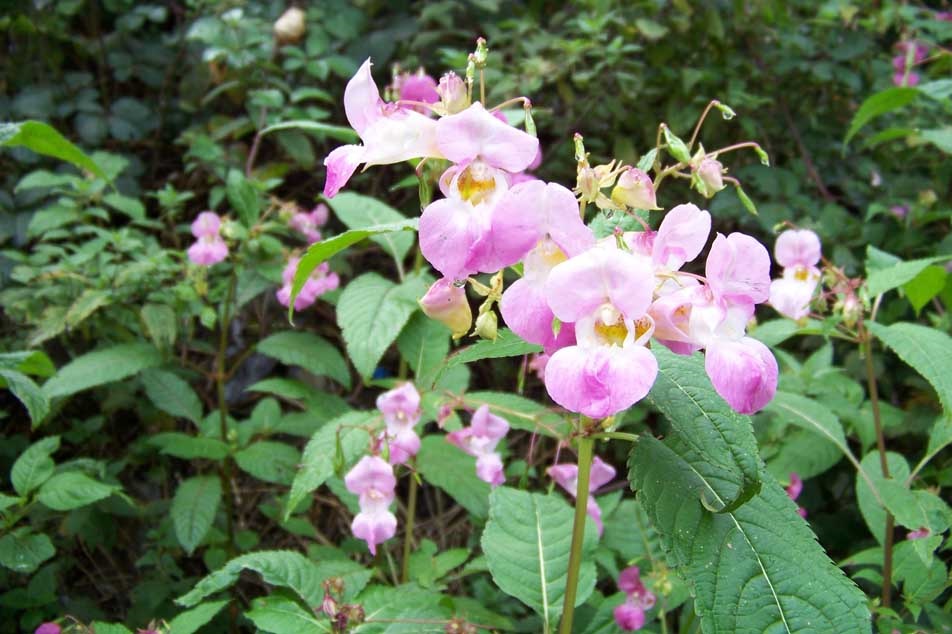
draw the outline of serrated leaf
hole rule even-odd
[[[649,401],[665,416],[678,439],[685,444],[684,451],[688,461],[695,465],[700,475],[713,484],[719,501],[727,504],[718,511],[724,512],[736,508],[757,493],[760,483],[760,469],[759,454],[750,419],[733,411],[714,390],[704,368],[703,358],[698,353],[690,356],[678,355],[660,346],[652,348],[659,365],[657,378],[648,396]],[[700,488],[697,493],[707,496],[707,488]],[[707,504],[714,503],[709,498],[705,498]]]
[[[258,573],[266,583],[291,589],[309,605],[319,606],[323,595],[319,575],[316,565],[301,554],[291,551],[277,550],[251,553],[232,559],[220,569],[211,573],[198,582],[191,591],[175,600],[177,604],[188,608],[196,606],[205,598],[227,588],[235,583],[243,570],[248,570]]]
[[[932,265],[925,268],[914,278],[902,286],[903,290],[918,316],[924,306],[935,297],[944,289],[948,275],[944,267]]]
[[[100,621],[94,621],[90,623],[90,629],[96,634],[132,634],[131,630],[121,624],[111,623],[107,623]]]
[[[140,311],[140,316],[145,326],[146,331],[156,346],[161,349],[169,348],[174,344],[177,337],[177,321],[175,313],[170,306],[162,304],[145,304]]]
[[[225,192],[226,197],[232,209],[237,213],[238,217],[247,228],[251,228],[257,221],[260,215],[261,203],[257,189],[239,170],[233,169],[227,173]]]
[[[881,545],[884,541],[886,517],[886,512],[880,501],[881,497],[877,497],[879,486],[885,479],[882,474],[880,458],[877,452],[871,452],[864,457],[860,463],[862,469],[868,475],[868,479],[864,478],[856,478],[855,487],[857,502],[863,517],[872,534]],[[904,481],[910,475],[910,469],[904,457],[893,452],[886,452],[887,463],[891,477],[898,481]],[[876,487],[875,494],[872,487]]]
[[[563,606],[574,515],[573,509],[562,497],[527,492],[501,486],[493,489],[490,497],[489,520],[480,540],[493,580],[500,589],[523,602],[541,615],[547,624],[557,620]],[[590,521],[584,537],[577,590],[576,605],[581,605],[593,591],[596,579],[595,563],[590,555],[597,544],[597,533]]]
[[[426,282],[419,276],[409,277],[399,286],[375,273],[366,273],[352,281],[343,291],[337,304],[337,320],[341,326],[349,357],[360,374],[365,377],[371,376],[385,352],[395,340],[411,316],[418,308],[417,301],[426,291]]]
[[[366,611],[366,621],[352,630],[353,634],[441,634],[445,632],[446,622],[452,615],[442,594],[420,588],[414,584],[410,583],[394,587],[372,586],[357,599]]]
[[[447,359],[446,368],[449,369],[455,366],[489,358],[501,358],[538,353],[542,351],[542,346],[526,342],[510,330],[503,328],[498,331],[496,341],[482,340],[466,347],[455,353]]]
[[[172,372],[159,369],[149,369],[142,372],[141,379],[147,396],[156,407],[174,417],[183,417],[197,424],[202,420],[203,408],[199,397],[188,383]]]
[[[317,243],[312,244],[301,258],[292,283],[292,290],[290,298],[289,319],[293,314],[294,300],[309,277],[317,266],[340,251],[369,237],[385,233],[417,230],[418,218],[411,218],[403,221],[354,230],[350,230]]]
[[[55,464],[50,456],[60,447],[60,438],[56,436],[52,436],[41,439],[29,446],[18,458],[14,463],[11,472],[11,481],[15,491],[21,496],[25,497],[40,486],[53,475]]]
[[[370,227],[402,222],[407,220],[401,213],[377,199],[350,192],[343,192],[328,201],[336,216],[351,230],[361,230]],[[413,235],[405,233],[385,233],[371,236],[371,240],[379,245],[398,262],[402,262],[413,244]]]
[[[416,468],[426,481],[442,489],[459,504],[479,519],[488,516],[490,485],[476,477],[475,459],[449,443],[442,435],[428,435],[422,439],[421,448],[417,456]]]
[[[216,476],[196,476],[183,481],[177,488],[171,504],[171,516],[177,540],[190,556],[205,537],[213,523],[222,495],[220,479]]]
[[[351,412],[329,422],[312,436],[305,448],[292,482],[284,515],[284,521],[288,519],[291,513],[304,498],[319,487],[334,474],[338,443],[342,452],[344,464],[348,465],[355,461],[368,447],[369,435],[361,426],[369,423],[377,416],[377,412]]]
[[[23,404],[30,418],[33,429],[37,428],[49,412],[50,408],[49,400],[40,387],[27,376],[17,371],[0,368],[0,377],[5,383],[8,390]]]
[[[253,601],[251,609],[245,612],[245,616],[261,631],[276,634],[296,633],[307,634],[322,632],[330,632],[330,621],[326,618],[318,619],[312,611],[307,610],[292,599],[278,594],[258,598]]]
[[[239,467],[246,472],[263,481],[277,484],[290,485],[293,479],[301,458],[299,451],[294,447],[284,443],[273,441],[258,441],[234,454],[234,458]]]
[[[65,318],[67,327],[74,328],[100,308],[111,303],[111,296],[108,291],[93,289],[87,289],[72,303],[67,311]]]
[[[902,322],[887,326],[872,322],[867,324],[870,331],[886,346],[891,349],[907,364],[919,373],[935,388],[944,412],[948,413],[952,412],[952,337],[941,331],[917,324]]]
[[[765,476],[760,492],[738,508],[714,514],[703,507],[696,490],[703,488],[716,504],[726,508],[729,501],[718,496],[718,484],[699,473],[698,457],[685,452],[686,445],[678,441],[666,445],[652,436],[642,436],[629,457],[629,479],[650,521],[659,532],[669,559],[693,587],[695,611],[700,615],[704,633],[765,632],[871,632],[871,623],[865,595],[829,560],[784,490],[769,476]]]
[[[138,343],[118,345],[93,351],[76,358],[61,368],[56,375],[43,384],[43,391],[50,398],[67,396],[89,388],[121,380],[148,368],[161,364],[162,358],[157,349],[150,344]]]
[[[276,359],[287,365],[299,366],[316,375],[330,377],[348,389],[351,385],[351,377],[346,361],[338,349],[325,339],[309,332],[287,330],[273,334],[257,344],[257,352]]]
[[[158,447],[161,453],[188,460],[201,459],[220,460],[226,457],[230,451],[228,445],[219,439],[200,436],[193,436],[180,432],[166,432],[155,435],[148,439],[148,444]]]
[[[867,283],[867,288],[871,296],[879,295],[912,281],[926,269],[937,262],[948,259],[948,256],[940,256],[907,261],[897,261],[884,267],[873,268],[868,255],[867,270],[868,274]]]
[[[55,373],[56,369],[49,357],[42,351],[15,351],[17,352],[0,353],[0,369],[14,370],[27,375],[37,376],[45,378],[51,376]]]
[[[909,87],[891,87],[867,98],[859,107],[852,120],[843,142],[844,148],[856,133],[872,120],[882,115],[905,106],[914,100],[920,94],[917,89]]]
[[[45,561],[54,556],[55,549],[50,540],[45,534],[32,533],[28,527],[20,527],[0,537],[0,565],[20,574],[29,574],[33,572]]]
[[[37,499],[48,508],[59,511],[67,511],[86,506],[106,498],[119,491],[118,487],[97,481],[78,471],[67,471],[52,476],[41,486],[37,495]]]
[[[98,164],[48,124],[38,121],[28,120],[23,122],[9,123],[0,123],[0,146],[15,147],[25,147],[36,153],[60,159],[71,163],[105,180],[109,180]]]
[[[397,342],[398,350],[413,371],[416,385],[423,390],[431,388],[450,349],[450,331],[438,321],[431,319],[421,312],[417,312],[411,318],[398,337]]]
[[[168,634],[193,634],[210,621],[231,601],[227,599],[204,603],[190,610],[185,611],[175,616],[169,623],[169,627]]]

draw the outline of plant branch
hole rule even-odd
[[[418,488],[416,472],[411,473],[405,522],[405,529],[401,567],[401,581],[406,584],[409,580],[409,567],[413,536]]]
[[[563,611],[559,630],[560,634],[571,634],[582,553],[585,527],[586,523],[590,473],[593,457],[594,440],[590,437],[579,437],[578,442],[578,473],[576,490],[575,511],[568,572],[564,597]]]

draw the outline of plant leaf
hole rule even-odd
[[[417,456],[416,467],[426,481],[442,489],[469,512],[480,519],[488,517],[490,486],[476,476],[475,459],[449,443],[443,435],[428,435],[422,439],[421,448]]]
[[[438,321],[431,319],[421,312],[416,312],[411,318],[397,339],[398,350],[413,371],[417,387],[423,390],[430,390],[450,349],[450,331]]]
[[[919,90],[909,87],[892,87],[870,96],[862,103],[853,118],[843,142],[844,148],[858,131],[875,118],[909,104],[920,94]]]
[[[395,223],[405,222],[406,218],[395,209],[374,198],[350,192],[343,192],[328,201],[336,216],[351,230],[360,230],[372,227]],[[398,262],[402,262],[413,245],[414,237],[410,234],[399,232],[388,232],[370,236],[371,240],[379,245]]]
[[[0,538],[0,565],[20,574],[29,574],[33,572],[45,561],[54,556],[55,549],[47,535],[43,534],[32,533],[28,527],[18,527]]]
[[[885,345],[891,349],[907,364],[919,373],[935,388],[944,412],[952,412],[952,337],[941,331],[914,323],[902,322],[887,326],[872,322],[867,325],[871,332]]]
[[[332,378],[346,388],[351,388],[351,376],[345,359],[338,349],[325,339],[309,332],[295,331],[288,330],[273,334],[257,344],[258,352],[276,359],[287,365],[299,366],[316,375]]]
[[[42,389],[48,398],[67,396],[89,388],[121,380],[145,369],[159,365],[162,361],[159,351],[150,344],[139,343],[117,345],[93,351],[75,358],[63,367],[50,379],[44,384]]]
[[[24,497],[39,487],[52,476],[56,465],[50,456],[60,447],[60,438],[56,436],[51,436],[42,439],[29,446],[18,458],[13,465],[11,472],[11,479],[14,489],[19,495]]]
[[[325,618],[318,620],[313,611],[306,610],[297,602],[291,598],[276,593],[268,596],[255,599],[252,603],[252,608],[245,612],[245,616],[254,623],[258,630],[275,634],[284,634],[292,632],[311,634],[322,632],[330,632],[330,620]]]
[[[235,453],[234,457],[236,462],[241,469],[262,481],[285,485],[291,484],[296,470],[301,458],[299,451],[294,447],[288,444],[280,442],[266,440],[256,442]]]
[[[222,495],[220,479],[216,476],[196,476],[185,480],[179,485],[171,503],[171,516],[176,536],[179,542],[190,556],[205,537],[213,523]]]
[[[50,478],[41,486],[37,495],[38,500],[50,509],[61,511],[67,511],[86,506],[106,498],[120,490],[117,486],[105,484],[91,478],[83,473],[76,471],[67,471],[55,475]]]
[[[542,346],[526,342],[510,330],[503,328],[498,331],[496,341],[481,340],[460,350],[449,357],[446,362],[446,370],[455,366],[489,358],[501,358],[525,355],[542,352]]]
[[[17,371],[0,368],[0,377],[6,384],[6,388],[22,403],[30,417],[33,429],[37,428],[49,412],[50,408],[49,400],[40,387],[27,376]]]
[[[156,407],[174,417],[181,417],[198,424],[202,418],[203,409],[199,397],[188,383],[177,375],[170,371],[158,369],[148,369],[142,372],[141,379],[147,396]]]
[[[183,612],[175,616],[169,623],[169,634],[193,634],[206,624],[220,612],[222,608],[231,601],[227,599],[204,603],[191,610]]]
[[[87,155],[48,124],[32,120],[10,123],[0,123],[0,146],[15,147],[19,146],[27,148],[36,153],[60,159],[84,169],[105,180],[109,180],[101,168]]]

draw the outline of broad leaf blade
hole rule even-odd
[[[203,410],[201,402],[194,390],[186,381],[170,371],[157,369],[144,370],[141,379],[147,396],[156,407],[174,417],[181,417],[198,424],[202,418]]]
[[[921,93],[917,89],[909,87],[892,87],[868,97],[861,105],[855,114],[843,142],[844,148],[858,131],[875,118],[887,113],[905,106],[915,99]]]
[[[361,230],[371,227],[395,223],[405,222],[406,218],[393,208],[374,198],[350,192],[343,192],[328,201],[339,219],[351,230]],[[371,240],[379,245],[398,262],[402,262],[413,244],[413,235],[402,232],[389,232],[371,236]]]
[[[171,515],[176,537],[187,553],[191,555],[207,534],[213,523],[222,495],[220,479],[215,476],[196,476],[183,481],[176,491],[171,504]]]
[[[49,398],[67,396],[89,388],[117,381],[135,374],[145,369],[159,365],[162,361],[159,351],[150,344],[135,343],[118,345],[93,351],[76,358],[59,370],[56,375],[43,384],[43,390]]]
[[[529,343],[523,340],[509,329],[499,329],[496,341],[482,340],[462,349],[448,358],[446,364],[447,369],[463,364],[490,358],[501,358],[526,355],[543,351],[541,346]]]
[[[945,333],[935,329],[912,323],[902,322],[887,326],[876,323],[869,323],[868,328],[880,341],[895,352],[897,356],[919,373],[935,388],[943,409],[946,413],[952,412],[952,337]]]
[[[26,409],[34,429],[39,425],[49,412],[50,408],[49,400],[40,387],[27,376],[17,371],[0,368],[0,378],[6,383],[6,387],[23,405]]]
[[[14,147],[19,146],[25,147],[36,153],[60,159],[71,163],[105,180],[109,180],[107,176],[95,161],[46,123],[31,120],[14,123],[0,123],[0,146]]]
[[[287,365],[297,365],[316,375],[328,376],[347,388],[351,387],[351,376],[346,361],[338,349],[325,339],[309,332],[293,331],[282,331],[272,335],[257,344],[257,352],[276,359]]]

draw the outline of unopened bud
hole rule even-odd
[[[458,617],[454,617],[446,625],[443,631],[447,634],[477,634],[477,628],[473,625]]]
[[[446,115],[453,114],[463,111],[470,106],[466,86],[462,78],[451,71],[442,76],[436,89],[436,91],[440,97],[442,109]]]
[[[329,593],[325,593],[322,603],[321,609],[323,613],[331,619],[335,618],[339,611],[337,603]]]
[[[448,327],[452,332],[454,338],[459,338],[468,332],[472,324],[472,312],[466,296],[465,288],[456,286],[450,278],[443,278],[433,284],[419,301],[422,311],[429,317],[438,321]]]
[[[345,585],[344,579],[340,577],[336,576],[327,579],[322,584],[324,590],[328,593],[339,595],[343,593]]]
[[[477,39],[477,44],[476,49],[473,55],[473,59],[477,68],[485,68],[487,62],[489,50],[485,38],[481,37]]]
[[[611,198],[614,203],[621,206],[626,206],[636,209],[657,209],[656,194],[652,180],[648,174],[639,168],[630,168],[619,176],[617,183],[612,192]]]
[[[496,314],[491,309],[478,316],[475,323],[474,334],[484,339],[495,341],[497,337],[498,320]]]
[[[725,187],[723,179],[723,166],[719,161],[713,158],[708,157],[701,160],[695,169],[694,174],[694,178],[692,183],[699,192],[707,198],[711,198]]]
[[[295,7],[291,7],[282,14],[274,24],[273,28],[275,36],[279,44],[288,44],[297,42],[302,38],[306,30],[305,13],[299,8]]]
[[[598,198],[600,191],[600,180],[596,170],[587,166],[578,168],[576,188],[575,191],[581,195],[582,200],[588,203],[592,203]]]
[[[348,604],[342,607],[342,613],[346,614],[349,625],[358,625],[364,622],[366,618],[365,610],[361,605],[355,604]]]
[[[864,312],[862,304],[855,295],[849,293],[842,302],[842,313],[844,324],[850,328],[854,327]]]

